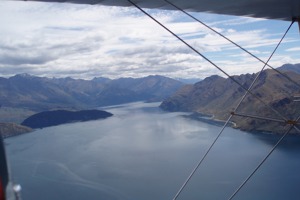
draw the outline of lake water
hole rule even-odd
[[[184,113],[169,113],[158,110],[158,103],[147,104],[140,102],[105,108],[105,110],[114,113],[113,117],[103,120],[69,124],[41,129],[31,133],[11,138],[5,140],[8,157],[14,181],[22,185],[22,195],[24,200],[55,200],[59,199],[68,200],[82,199],[87,200],[165,200],[172,199],[182,184],[222,127],[220,127],[181,117]],[[219,200],[227,199],[269,151],[277,140],[278,136],[263,134],[250,134],[227,127],[222,135],[203,164],[198,170],[178,199],[187,200]],[[252,200],[287,200],[300,200],[300,137],[289,136],[238,194],[235,199]]]

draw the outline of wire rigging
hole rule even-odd
[[[208,25],[201,21],[178,6],[171,2],[167,0],[164,0],[164,1],[177,9],[193,19],[209,29],[220,36],[236,46],[242,50],[258,60],[264,64],[263,68],[261,70],[258,75],[257,75],[249,88],[246,92],[245,94],[231,114],[237,115],[235,113],[238,109],[240,105],[244,100],[245,98],[249,93],[249,92],[253,87],[255,83],[262,73],[266,66],[270,67],[273,70],[284,77],[291,82],[300,87],[300,84],[299,84],[287,75],[274,68],[268,64],[268,63],[273,56],[276,51],[294,23],[295,22],[300,20],[297,18],[292,18],[292,21],[290,25],[273,51],[271,55],[268,59],[267,62],[265,62],[244,48],[221,33],[217,31]],[[287,122],[292,120],[283,120]],[[295,129],[299,130],[296,126]]]
[[[295,21],[294,19],[278,43],[266,62],[263,61],[242,47],[216,31],[199,20],[195,18],[183,10],[178,7],[167,0],[164,1],[172,5],[194,19],[210,29],[233,44],[240,48],[264,64],[264,65],[251,84],[247,90],[242,84],[237,81],[231,76],[205,56],[198,51],[193,47],[176,34],[169,29],[136,4],[130,0],[126,0],[166,30],[183,43],[200,56],[215,67],[224,74],[230,79],[239,85],[242,89],[246,91],[244,95],[240,100],[238,104],[235,108],[220,131],[217,136],[212,143],[203,156],[192,171],[184,183],[178,191],[172,200],[176,200],[188,183],[209,153],[225,129],[237,110],[245,99],[248,94],[250,94],[256,98],[262,103],[271,109],[275,113],[281,117],[284,121],[284,122],[290,126],[284,134],[277,142],[270,151],[259,164],[252,172],[235,191],[229,198],[228,200],[231,200],[238,193],[257,171],[264,163],[279,145],[283,140],[290,132],[294,128],[300,132],[297,126],[300,116],[298,117],[296,121],[292,120],[288,120],[283,117],[278,111],[274,109],[266,103],[256,95],[251,92],[251,90],[258,79],[264,70],[266,66],[267,66],[274,70],[285,77],[292,82],[299,86],[299,84],[295,82],[287,76],[276,69],[270,66],[268,63],[271,59]],[[292,121],[294,123],[288,123]]]
[[[195,168],[192,171],[186,180],[176,194],[173,199],[174,200],[176,200],[179,196],[190,180],[197,170],[201,165],[213,147],[225,129],[230,121],[233,115],[231,115],[227,120],[225,124],[224,124],[222,128],[219,132],[217,136],[207,150],[200,160],[197,164]]]
[[[300,84],[295,81],[285,74],[268,64],[268,62],[265,62],[261,59],[243,47],[227,37],[221,33],[217,31],[202,21],[195,17],[178,6],[168,0],[164,0],[164,1],[177,9],[182,12],[186,15],[198,22],[215,33],[231,43],[245,52],[259,61],[270,68],[290,81],[299,87],[300,87]],[[293,23],[297,20],[294,18],[292,19]]]
[[[278,48],[295,21],[295,19],[292,20],[292,22],[288,28],[268,59],[267,62],[265,62],[247,50],[236,43],[217,31],[212,28],[193,16],[188,13],[174,4],[167,0],[163,0],[168,3],[182,12],[203,25],[215,33],[222,37],[242,50],[258,60],[264,64],[263,68],[261,70],[257,76],[255,78],[249,88],[241,99],[229,118],[228,119],[218,135],[217,136],[208,150],[204,155],[200,161],[189,176],[175,196],[173,200],[176,200],[188,182],[192,177],[203,161],[220,136],[231,119],[236,111],[237,111],[241,104],[249,93],[249,92],[253,87],[256,82],[262,73],[266,66],[270,67],[270,68],[283,76],[298,86],[300,86],[299,84],[286,75],[282,73],[278,70],[269,65],[268,63]],[[276,148],[288,134],[294,126],[299,132],[299,130],[293,123],[288,130],[286,132],[273,147],[267,155],[246,179],[231,196],[229,199],[230,200],[235,196],[250,179],[263,164]],[[298,123],[300,116],[296,121],[296,123]]]
[[[263,104],[271,109],[275,113],[281,117],[285,122],[292,121],[294,120],[288,120],[276,110],[270,106],[260,98],[256,95],[251,92],[251,90],[266,66],[268,66],[272,69],[281,74],[287,78],[292,82],[294,81],[277,70],[269,65],[268,63],[275,53],[283,40],[295,21],[294,19],[278,43],[266,62],[263,61],[254,55],[221,34],[220,34],[213,29],[209,28],[221,36],[242,49],[263,63],[264,63],[264,66],[255,78],[248,89],[246,88],[221,68],[214,63],[209,59],[198,51],[193,47],[172,31],[149,14],[136,4],[130,0],[126,0],[158,24],[187,46],[196,53],[215,67],[224,74],[230,79],[239,85],[242,89],[246,91],[244,95],[241,99],[238,104],[235,108],[220,131],[217,136],[204,155],[200,160],[196,166],[192,171],[184,183],[178,191],[172,200],[176,200],[188,183],[209,153],[225,129],[232,118],[235,112],[240,106],[248,94],[250,94],[259,100]],[[300,119],[300,115],[294,123],[286,123],[290,126],[289,128],[273,147],[270,151],[254,170],[230,197],[229,200],[231,200],[242,188],[250,179],[263,164],[273,152],[282,141],[289,133],[293,128],[300,132],[300,131],[296,125]],[[178,7],[166,0],[164,0],[168,3],[179,9]],[[199,22],[208,27],[205,23]],[[182,10],[185,13],[190,16],[189,14]],[[191,17],[195,19],[192,15]],[[296,83],[298,86],[300,84]]]
[[[231,114],[222,128],[219,132],[217,136],[212,143],[205,153],[196,166],[192,171],[186,180],[178,191],[173,199],[174,200],[176,200],[188,183],[197,170],[201,165],[213,147],[221,135],[224,131],[228,124],[231,120],[234,112],[236,112],[251,90],[258,79],[262,73],[267,64],[270,60],[278,48],[280,44],[284,38],[294,22],[292,22],[274,50],[267,61],[264,65],[261,71],[258,73],[248,89],[246,91],[242,98],[240,100],[238,104],[235,108],[233,113],[232,112]]]
[[[219,133],[205,153],[196,166],[192,171],[184,183],[178,191],[173,199],[174,200],[176,200],[188,183],[197,170],[201,165],[221,135],[225,129],[232,118],[233,117],[233,113],[237,111],[240,106],[250,92],[256,82],[263,71],[267,64],[273,56],[276,51],[283,40],[290,29],[294,22],[295,21],[293,21],[288,28],[271,54],[261,70],[256,76],[249,87],[249,89],[247,89],[245,93],[237,105],[234,110],[229,117],[226,122],[223,126]],[[241,187],[237,192],[243,187],[242,185]],[[272,153],[274,151],[273,149]],[[255,173],[254,171],[253,175]],[[245,184],[247,182],[246,180]],[[249,179],[251,178],[250,176]]]
[[[264,163],[274,151],[279,145],[283,140],[289,133],[292,129],[296,127],[294,124],[291,124],[287,131],[285,132],[273,147],[269,152],[258,165],[251,173],[243,182],[237,189],[228,199],[228,200],[232,200],[236,195],[244,186],[257,171]],[[300,116],[299,116],[296,121],[298,123]],[[300,131],[297,129],[296,129],[296,130]]]
[[[146,15],[158,24],[175,37],[183,43],[197,54],[208,62],[216,68],[231,80],[236,83],[245,91],[246,91],[254,97],[271,110],[278,116],[283,119],[286,120],[288,120],[282,114],[269,105],[259,97],[255,94],[250,91],[244,86],[239,82],[236,80],[225,71],[209,59],[193,47],[180,37],[164,25],[153,17],[139,6],[137,4],[130,0],[126,0],[129,2],[135,7]]]
[[[293,20],[287,29],[284,34],[281,38],[280,40],[271,54],[259,73],[257,75],[251,84],[249,88],[241,99],[237,106],[236,107],[233,112],[236,112],[242,103],[245,99],[246,97],[250,92],[254,86],[254,85],[257,81],[260,76],[263,72],[265,68],[266,67],[273,56],[282,42],[285,37],[294,23],[294,20]]]
[[[263,117],[255,115],[251,115],[243,113],[239,113],[231,112],[232,115],[237,116],[251,118],[255,119],[268,121],[275,122],[283,123],[288,124],[293,124],[291,123],[298,124],[295,121],[291,120],[291,121],[289,120],[287,121],[279,119],[268,117]]]

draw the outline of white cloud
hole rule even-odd
[[[91,78],[95,76],[106,76],[112,78],[124,76],[131,76],[138,77],[153,74],[159,74],[173,77],[194,78],[201,78],[216,73],[216,69],[146,16],[133,8],[124,8],[69,4],[25,2],[0,2],[0,75],[3,76],[26,72],[36,75],[51,76],[70,76],[78,78]],[[250,58],[227,41],[213,33],[200,24],[186,18],[177,12],[153,10],[147,10],[170,29],[185,39],[188,43],[233,74],[252,72],[258,69],[256,61]],[[270,30],[260,24],[265,21],[251,18],[235,18],[223,16],[211,24],[217,30],[225,34],[231,39],[258,55],[265,57],[270,50],[278,41],[279,36],[278,31]],[[285,51],[295,51],[299,43],[295,42],[295,38],[291,37],[284,42],[288,45]],[[293,56],[289,56],[288,62],[299,61]],[[244,28],[245,24],[250,24],[253,29],[249,30]],[[215,20],[219,16],[213,15]],[[260,23],[256,28],[255,23]]]
[[[222,20],[217,20],[214,22],[209,24],[212,26],[221,25],[232,26],[236,26],[248,24],[264,21],[267,19],[262,19],[246,17],[242,17],[240,18],[234,18]],[[221,16],[220,19],[222,19]],[[226,18],[225,16],[224,18]]]
[[[298,51],[300,51],[300,47],[296,47],[292,48],[286,49],[287,52]]]

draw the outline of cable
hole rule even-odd
[[[206,60],[222,72],[228,77],[239,85],[244,89],[247,90],[238,82],[229,75],[215,64],[199,52],[174,33],[161,23],[154,18],[133,2],[130,0],[126,0],[129,2],[138,9],[153,20],[157,23],[174,36],[190,48],[195,52]],[[173,199],[174,200],[176,200],[194,174],[202,163],[220,136],[223,132],[225,128],[228,124],[230,121],[232,117],[232,115],[231,115],[226,122],[221,130],[217,136],[214,140],[212,144],[201,159],[193,170],[190,174],[187,179],[181,187]]]
[[[223,38],[236,46],[256,59],[262,63],[286,78],[290,81],[295,84],[299,87],[300,87],[300,84],[295,81],[285,74],[281,72],[275,68],[266,63],[268,63],[269,62],[265,62],[252,53],[227,37],[221,33],[217,31],[211,27],[195,17],[173,3],[167,0],[164,0],[164,1],[177,9],[193,19],[209,29]],[[294,17],[292,20],[292,22],[293,24],[296,20]]]
[[[249,90],[250,89],[251,89],[261,73],[266,66],[267,64],[266,62],[263,68],[252,83],[249,89],[245,88],[245,87],[228,74],[222,69],[202,54],[186,42],[176,34],[169,29],[149,14],[136,4],[130,0],[127,1],[130,2],[130,3],[154,21],[166,30],[183,43],[196,53],[207,61],[219,70],[224,74],[230,79],[236,83],[243,89],[247,92],[245,94],[242,98],[240,102],[236,108],[237,109],[245,98],[248,93],[255,97],[262,103],[268,107],[274,112],[278,115],[285,120],[287,120],[280,113],[271,107],[258,97]],[[173,199],[174,200],[176,200],[187,184],[199,167],[210,151],[230,121],[233,115],[231,114],[230,116],[217,136],[211,145],[202,158],[198,163],[189,176],[182,186]],[[276,47],[270,56],[267,62],[271,59],[277,49],[292,25],[294,21],[293,21]]]
[[[213,142],[204,155],[190,174],[184,183],[178,191],[173,199],[174,200],[176,200],[192,177],[197,170],[200,166],[210,151],[213,147],[216,142],[225,129],[232,118],[233,117],[233,113],[236,112],[246,97],[250,92],[250,91],[253,87],[255,83],[256,82],[263,71],[267,64],[273,56],[276,51],[284,38],[294,22],[292,22],[275,48],[267,61],[261,70],[257,75],[249,87],[250,88],[246,90],[246,92],[241,99],[237,105],[234,110],[231,114],[222,128]],[[285,120],[283,121],[288,121],[286,120]]]
[[[297,125],[294,125],[294,129],[298,131],[300,134],[300,130]]]
[[[198,51],[193,47],[176,34],[169,29],[160,22],[153,17],[136,4],[130,0],[126,0],[129,2],[138,9],[154,21],[158,24],[175,37],[179,40],[196,53],[220,71],[230,79],[234,82],[238,84],[242,89],[246,91],[261,102],[263,104],[270,109],[275,113],[282,118],[282,119],[287,120],[283,115],[276,110],[270,106],[259,97],[250,91],[237,81],[235,79],[209,59]]]
[[[267,117],[263,117],[255,115],[250,115],[242,113],[239,113],[231,112],[232,115],[242,117],[257,119],[261,120],[270,121],[274,122],[287,123],[287,121],[273,118]]]
[[[195,168],[192,171],[184,183],[178,191],[174,197],[173,200],[176,200],[186,186],[187,184],[190,180],[194,174],[200,166],[210,151],[213,147],[216,142],[219,138],[227,126],[231,119],[233,115],[231,115],[227,120],[225,124],[224,124],[222,128],[215,139],[214,140],[213,142],[207,150],[201,159],[197,164]]]
[[[268,64],[268,63],[271,59],[277,50],[283,40],[288,32],[289,32],[290,29],[294,23],[294,20],[293,20],[278,43],[273,51],[269,57],[267,61],[264,65],[261,70],[257,75],[253,81],[249,88],[244,95],[237,106],[236,107],[233,112],[236,112],[240,106],[241,104],[249,93],[251,94],[250,92],[256,82],[260,76],[263,72],[265,68]]]
[[[244,186],[256,172],[263,164],[274,151],[277,147],[289,133],[295,125],[293,123],[289,128],[284,134],[273,147],[270,151],[263,159],[259,164],[252,172],[243,182],[237,189],[230,197],[228,200],[232,200],[234,197]],[[300,116],[299,116],[296,121],[298,122],[300,118]]]
[[[299,20],[299,18],[292,18],[292,21],[290,25],[282,38],[276,47],[272,54],[269,58],[267,62],[265,62],[247,50],[224,35],[217,31],[198,19],[173,3],[167,0],[164,0],[164,1],[177,9],[193,19],[209,29],[215,33],[222,37],[226,40],[233,44],[242,50],[258,60],[264,64],[264,66],[256,78],[257,79],[260,75],[266,66],[270,67],[273,70],[287,79],[291,82],[300,87],[300,84],[299,84],[292,79],[290,77],[269,65],[268,63],[270,59],[273,55],[280,44],[290,29],[294,22]],[[236,108],[238,108],[246,96],[248,94],[246,93]],[[248,90],[252,90],[251,89],[256,81],[257,80],[254,80],[252,86],[250,86]],[[294,128],[298,130],[300,133],[300,130],[295,126]],[[234,111],[235,112],[237,109],[234,110]],[[289,92],[288,93],[291,95]],[[284,120],[287,121],[289,120]]]
[[[183,190],[194,174],[200,166],[210,151],[213,147],[216,142],[225,129],[232,118],[233,116],[232,112],[231,114],[213,142],[204,155],[193,170],[192,171],[184,183],[178,191],[173,199],[174,200],[176,200]],[[253,87],[255,83],[258,79],[261,74],[269,61],[271,59],[278,48],[278,47],[287,33],[290,29],[293,23],[293,21],[285,33],[272,53],[260,72],[257,75],[251,84],[249,88],[241,99],[238,104],[235,108],[233,113],[237,111],[241,104],[243,102],[247,95]]]

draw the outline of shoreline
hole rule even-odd
[[[214,115],[209,115],[204,113],[196,112],[191,113],[193,114],[187,115],[181,115],[186,118],[187,118],[204,122],[210,124],[218,126],[225,126],[223,125],[227,122],[224,120],[222,120],[214,118]],[[231,121],[227,125],[233,128],[236,128],[236,123],[235,123]]]
[[[3,139],[11,137],[13,137],[24,134],[29,133],[34,131],[35,130],[29,127],[23,126],[19,124],[13,123],[5,123],[1,122],[0,125],[0,137],[4,138]]]
[[[216,119],[214,115],[211,115],[203,113],[197,112],[193,112],[192,114],[186,115],[180,115],[183,117],[190,119],[199,121],[213,125],[218,126],[225,126],[223,125],[227,122],[224,120]],[[282,134],[274,132],[265,131],[261,131],[255,130],[254,131],[246,130],[237,126],[238,125],[234,122],[230,121],[227,126],[238,130],[253,134],[257,134],[272,135],[282,135]],[[291,135],[300,136],[299,134],[292,133],[288,134]]]

